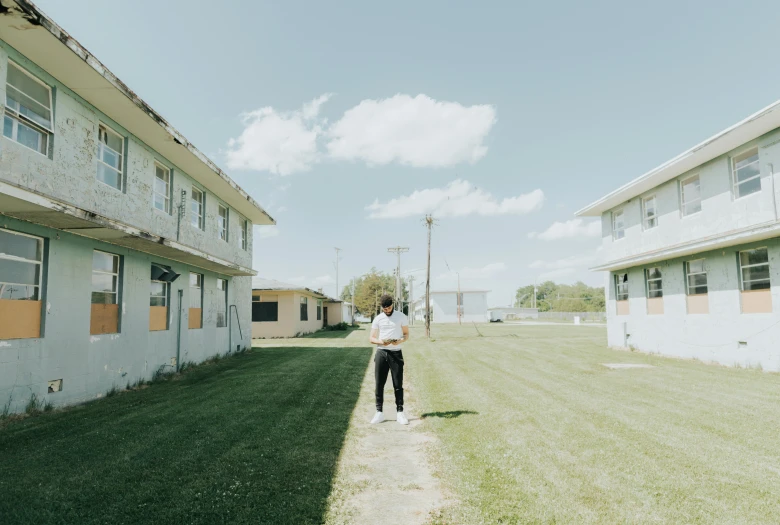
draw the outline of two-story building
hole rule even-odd
[[[693,358],[729,365],[760,367],[766,370],[780,370],[780,182],[776,171],[780,171],[780,102],[776,102],[632,181],[576,213],[580,216],[601,216],[604,261],[593,270],[609,272],[606,285],[609,345],[675,356]]]
[[[251,197],[85,49],[30,2],[3,0],[0,15],[0,96],[3,106],[3,131],[0,140],[0,405],[18,412],[34,397],[60,406],[98,397],[104,392],[152,377],[156,372],[175,370],[182,361],[194,362],[251,345],[252,225],[273,224],[273,220]]]

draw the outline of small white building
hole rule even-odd
[[[450,290],[446,291],[430,291],[431,298],[430,305],[432,315],[430,323],[470,323],[475,322],[484,323],[487,319],[487,298],[488,290]],[[425,297],[424,295],[414,302],[414,321],[419,322],[425,322]]]
[[[497,307],[488,309],[487,321],[499,321],[521,319],[538,319],[539,316],[538,309],[534,308]]]

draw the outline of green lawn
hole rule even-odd
[[[5,423],[0,430],[0,523],[129,523],[256,523],[295,524],[322,523],[338,457],[370,356],[370,348],[292,348],[261,349],[193,369],[179,378],[134,391],[124,392],[88,405]]]
[[[606,349],[605,330],[589,326],[479,326],[484,337],[477,337],[474,327],[433,328],[433,342],[422,341],[423,331],[413,330],[415,343],[404,350],[408,377],[412,380],[429,430],[438,437],[436,460],[441,477],[460,502],[442,513],[439,523],[779,523],[780,507],[780,375],[751,370],[726,368],[701,363]],[[601,364],[618,362],[652,364],[657,368],[610,370]]]

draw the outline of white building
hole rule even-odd
[[[537,308],[500,307],[496,307],[488,309],[487,316],[488,321],[524,319],[539,319],[539,313]]]
[[[601,217],[604,261],[593,270],[608,271],[607,294],[608,340],[610,345],[722,363],[726,365],[759,366],[766,370],[780,370],[780,196],[780,185],[776,171],[780,169],[780,102],[775,103],[650,171],[579,211],[576,215]]]
[[[431,297],[430,305],[432,312],[431,323],[441,323],[476,322],[482,323],[487,321],[487,290],[461,290],[460,294],[456,289],[451,291],[430,291]],[[415,322],[424,322],[425,304],[425,295],[414,301],[414,316]]]

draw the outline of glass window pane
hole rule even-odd
[[[0,299],[7,300],[38,300],[38,286],[13,284],[7,283],[0,283]]]
[[[745,266],[759,264],[768,263],[768,252],[766,248],[762,248],[758,249],[740,252],[740,257],[742,266]]]
[[[99,158],[106,164],[118,170],[121,168],[121,156],[115,151],[110,148],[102,144],[99,144]]]
[[[42,242],[40,239],[12,233],[4,230],[0,230],[0,258],[4,255],[8,255],[36,261],[41,261],[42,249]]]
[[[699,260],[695,261],[691,261],[688,263],[688,267],[689,273],[693,273],[704,272],[704,260]]]
[[[100,292],[92,292],[92,304],[116,304],[116,294]]]
[[[743,279],[745,282],[750,281],[764,280],[768,281],[770,273],[768,265],[761,265],[759,266],[743,268]]]
[[[4,122],[3,133],[5,137],[9,138],[13,138],[13,132],[14,120],[6,114],[4,117]]]
[[[103,140],[105,144],[120,156],[123,152],[124,147],[124,143],[123,138],[118,135],[108,131],[106,131]]]
[[[162,282],[155,281],[151,281],[151,286],[150,290],[152,295],[160,296],[165,295],[166,284]]]
[[[736,170],[736,178],[737,182],[741,182],[745,180],[756,176],[761,174],[760,173],[759,165],[756,161],[755,163],[749,164],[741,168]]]
[[[40,265],[21,261],[17,261],[5,259],[0,259],[0,282],[29,285],[35,285],[39,284]]]
[[[43,153],[45,148],[43,146],[43,134],[36,130],[19,122],[17,124],[17,142],[32,149]]]
[[[689,276],[689,287],[696,287],[707,286],[707,275],[703,273],[701,274],[695,274]]]
[[[659,268],[655,267],[656,268],[651,268],[647,270],[648,279],[654,279],[661,278],[661,272]]]
[[[100,162],[97,162],[97,179],[102,182],[111,186],[117,189],[121,189],[121,177],[120,173]]]
[[[758,153],[757,149],[752,149],[745,152],[734,158],[734,165],[735,169],[739,169],[745,166],[754,162],[758,161]]]
[[[167,205],[166,200],[164,197],[157,193],[155,193],[153,199],[155,208],[162,211],[167,211]]]
[[[166,180],[156,177],[154,181],[154,191],[163,195],[168,195],[168,185]]]
[[[740,184],[737,187],[737,198],[742,197],[761,191],[761,181],[760,177]]]
[[[49,89],[42,84],[34,80],[28,75],[23,72],[19,67],[8,61],[7,79],[7,83],[26,95],[32,101],[36,102],[43,108],[50,108]]]
[[[105,252],[93,251],[93,270],[94,270],[112,273],[118,273],[118,263],[119,257],[115,255],[104,253]]]
[[[747,291],[755,290],[770,289],[770,282],[768,279],[763,281],[756,281],[748,282],[744,283],[744,290]]]
[[[164,297],[150,297],[150,306],[166,306],[166,298]]]
[[[114,292],[117,290],[116,285],[116,276],[110,274],[96,273],[92,272],[92,290],[96,292]]]

